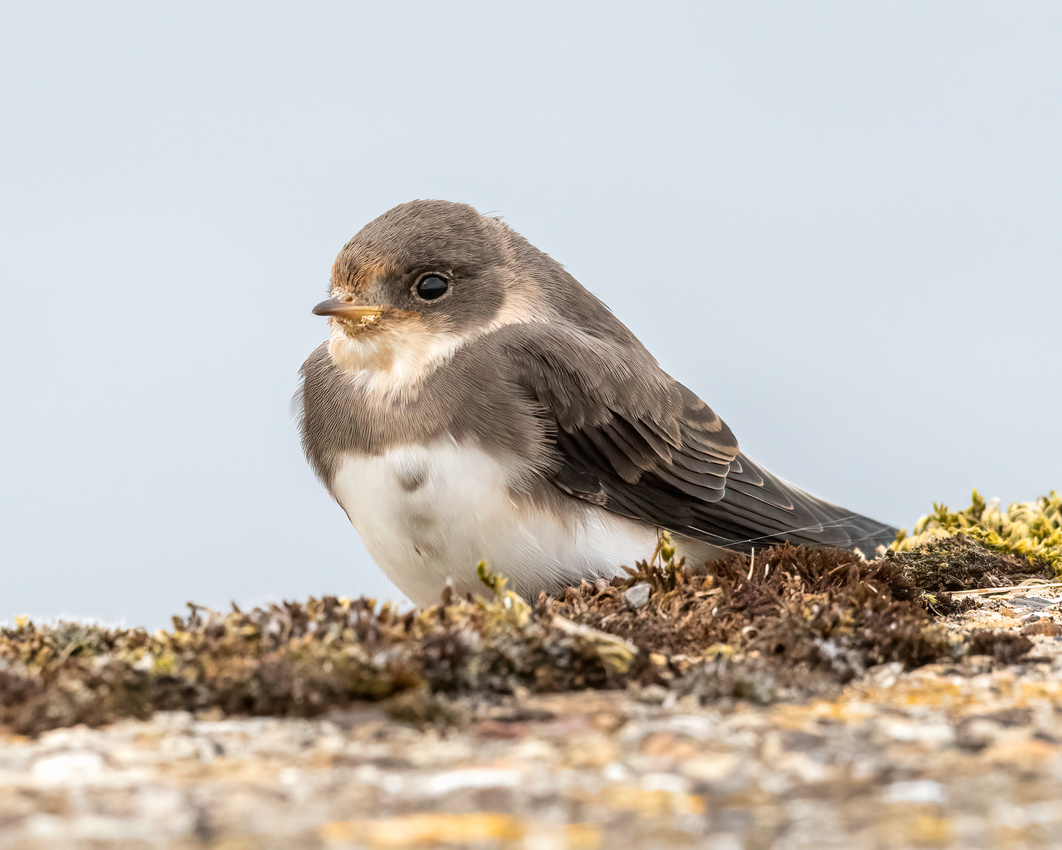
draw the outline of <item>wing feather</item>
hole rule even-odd
[[[780,480],[742,455],[730,429],[700,398],[666,374],[636,341],[601,339],[574,327],[543,324],[508,326],[499,332],[502,353],[516,385],[540,408],[554,437],[552,479],[562,491],[620,514],[714,544],[745,550],[782,541],[872,549],[895,538],[895,529],[816,498]]]

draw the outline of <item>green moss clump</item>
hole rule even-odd
[[[995,551],[1022,556],[1034,563],[1045,562],[1058,577],[1062,577],[1062,497],[1056,491],[1030,502],[1012,503],[1005,511],[1001,510],[997,500],[987,501],[974,489],[970,507],[961,511],[951,511],[944,505],[934,505],[934,512],[917,521],[911,537],[902,532],[895,548],[899,551],[910,551],[922,545],[950,535],[962,534],[977,540]]]

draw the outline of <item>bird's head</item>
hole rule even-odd
[[[418,200],[399,205],[369,223],[339,252],[332,269],[330,298],[314,307],[315,314],[330,317],[329,354],[334,365],[345,372],[387,374],[388,392],[406,393],[463,346],[509,324],[560,323],[577,332],[642,348],[634,335],[558,263],[496,218],[484,216],[468,205],[436,200]]]
[[[513,254],[528,244],[499,220],[481,215],[472,206],[433,200],[404,203],[369,223],[341,250],[332,268],[330,297],[315,307],[313,313],[330,318],[330,352],[335,365],[348,371],[423,366],[452,355],[463,343],[505,323],[542,320],[543,301],[536,296],[536,287]]]

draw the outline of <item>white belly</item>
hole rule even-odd
[[[563,517],[515,500],[509,491],[513,470],[476,447],[459,445],[449,438],[429,446],[402,446],[377,456],[350,455],[341,463],[333,482],[333,492],[372,555],[391,580],[418,605],[436,604],[448,579],[461,594],[483,590],[475,571],[480,560],[509,579],[514,590],[532,598],[541,590],[622,573],[621,567],[649,558],[657,541],[655,528],[619,517],[600,508],[571,500],[572,511]]]

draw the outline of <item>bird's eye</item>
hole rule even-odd
[[[439,275],[430,274],[423,277],[416,283],[415,288],[416,293],[421,299],[429,301],[437,299],[446,293],[450,283],[444,278]]]

